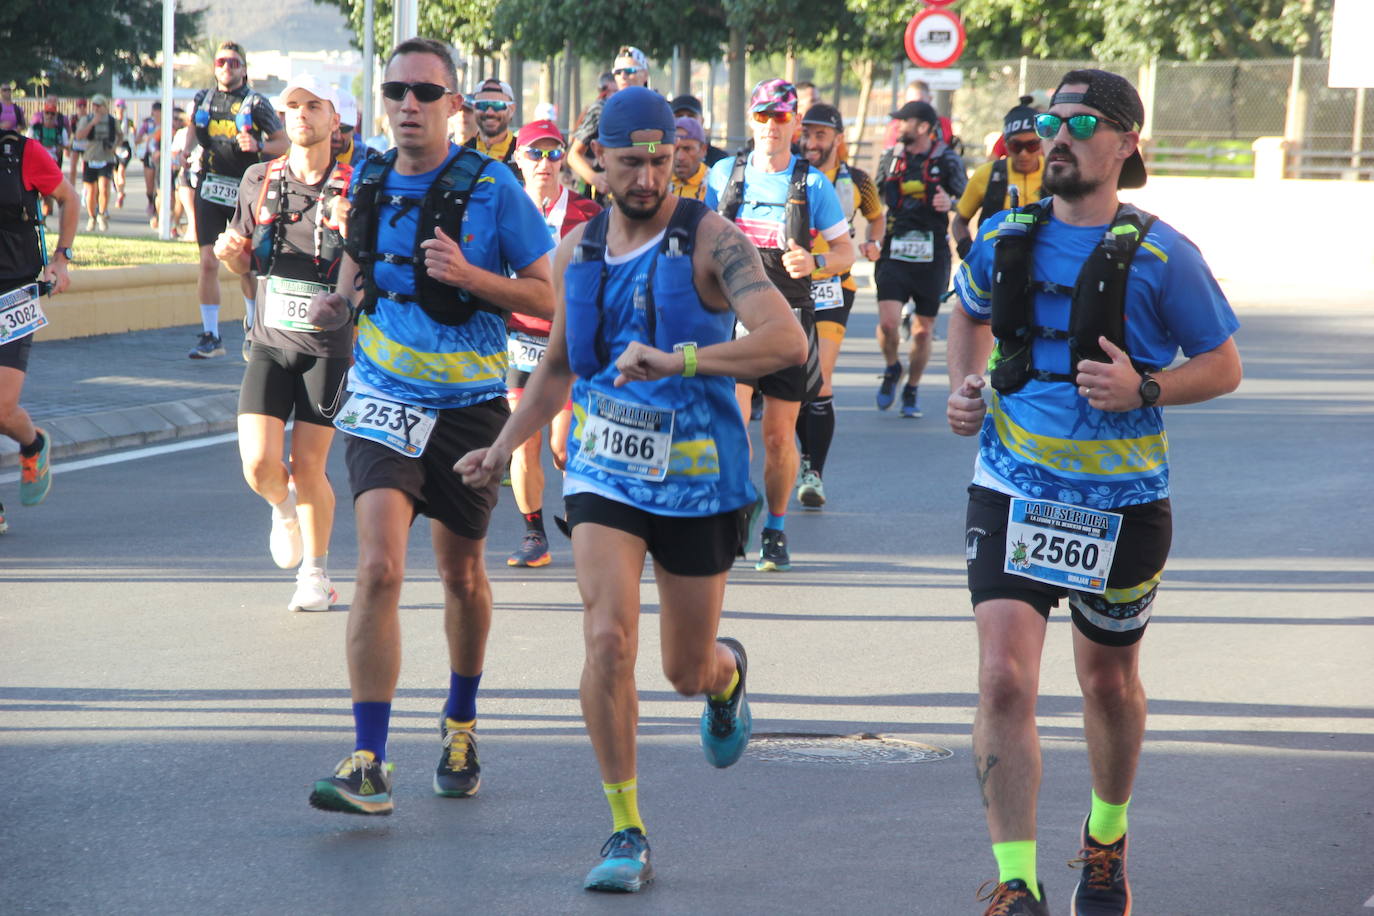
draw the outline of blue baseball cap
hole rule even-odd
[[[676,126],[672,111],[667,101],[658,93],[648,88],[635,86],[622,89],[607,98],[599,122],[598,140],[604,147],[613,149],[647,145],[652,153],[658,143],[674,144],[676,140]],[[630,138],[632,134],[640,131],[659,131],[662,139],[635,141]]]

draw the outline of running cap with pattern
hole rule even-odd
[[[1062,79],[1051,100],[1051,106],[1062,104],[1081,104],[1095,109],[1127,130],[1138,131],[1143,127],[1144,107],[1137,90],[1127,79],[1117,74],[1097,69],[1070,70]],[[1138,148],[1123,164],[1118,181],[1118,188],[1138,188],[1146,184],[1147,172]],[[1086,91],[1063,91],[1064,85],[1087,85]]]
[[[607,98],[599,122],[598,140],[603,147],[615,149],[644,145],[652,154],[659,144],[673,145],[676,140],[676,127],[672,112],[666,100],[658,93],[645,87],[631,86],[619,91]],[[659,131],[660,138],[633,140],[631,135],[642,131]]]
[[[512,88],[509,83],[498,79],[486,79],[476,89],[474,94],[485,92],[498,92],[504,95],[507,100],[514,101],[514,96]]]
[[[642,69],[647,70],[648,66],[647,58],[643,51],[633,46],[621,46],[616,55],[617,58],[629,58],[635,61],[636,65]]]
[[[817,103],[808,108],[802,120],[803,125],[823,126],[828,127],[838,132],[842,132],[844,128],[843,118],[837,108],[827,103]]]
[[[773,112],[796,112],[797,98],[795,87],[792,83],[780,78],[762,80],[753,89],[750,99],[750,112],[775,111]]]
[[[565,140],[557,125],[551,120],[544,119],[530,122],[524,125],[517,134],[516,143],[517,147],[525,147],[544,139],[553,139],[561,145],[565,145]]]

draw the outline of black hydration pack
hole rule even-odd
[[[363,298],[359,311],[371,314],[379,298],[419,305],[432,320],[445,325],[462,325],[477,311],[500,313],[500,309],[465,290],[429,277],[419,243],[436,237],[435,228],[442,227],[456,240],[460,239],[463,217],[472,191],[488,164],[496,161],[474,150],[462,147],[441,171],[422,199],[384,194],[385,181],[395,163],[397,152],[394,148],[381,157],[360,163],[344,248],[360,267],[363,284]],[[376,246],[382,202],[401,208],[420,207],[413,256],[378,253]],[[378,261],[400,265],[409,264],[413,268],[415,295],[382,289],[376,284],[374,266]]]
[[[1007,196],[1009,185],[1009,164],[1007,158],[1001,158],[993,161],[987,185],[978,214],[979,223],[1008,207]]]
[[[40,196],[36,189],[27,189],[23,182],[22,165],[25,144],[31,142],[15,130],[0,131],[0,278],[29,280],[40,275],[46,261],[41,239],[42,214]]]
[[[284,155],[268,163],[254,213],[255,227],[251,240],[255,271],[262,275],[274,275],[333,284],[337,276],[344,244],[340,225],[333,221],[331,213],[333,199],[346,198],[353,171],[349,164],[333,162],[315,203],[314,251],[287,251],[286,227],[305,218],[310,206],[294,211],[287,209],[287,173],[288,156]]]
[[[1097,341],[1101,335],[1128,353],[1125,337],[1125,296],[1131,261],[1157,217],[1129,205],[1121,205],[1097,246],[1083,263],[1073,288],[1034,281],[1033,254],[1036,231],[1050,218],[1052,197],[1013,211],[1000,225],[995,236],[991,298],[991,328],[996,341],[990,383],[1001,394],[1015,392],[1033,378],[1041,381],[1074,383],[1074,368],[1081,359],[1110,362]],[[1043,291],[1072,297],[1068,331],[1042,327],[1034,323],[1035,294]],[[1056,373],[1034,367],[1032,357],[1034,339],[1068,340],[1071,373]],[[1137,371],[1150,371],[1159,368],[1136,365]]]

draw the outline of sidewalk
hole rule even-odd
[[[243,331],[238,321],[220,325],[227,356],[207,360],[190,360],[187,355],[201,329],[198,325],[35,343],[20,403],[37,423],[51,434],[54,459],[236,429],[237,396],[245,364],[240,355]],[[0,435],[0,467],[18,465],[18,444]]]

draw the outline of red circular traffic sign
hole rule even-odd
[[[925,6],[934,8],[935,7],[947,7],[958,1],[956,0],[922,0]]]
[[[951,66],[960,56],[965,46],[966,34],[958,14],[941,9],[927,8],[913,16],[906,29],[904,43],[908,57],[917,66],[931,68],[942,68]]]

